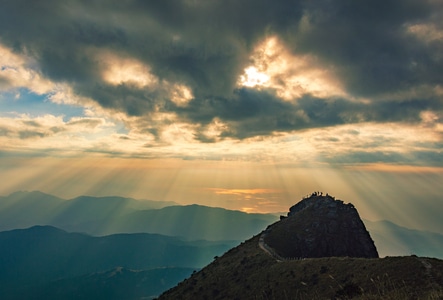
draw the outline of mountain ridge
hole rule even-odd
[[[214,229],[209,227],[205,215],[210,215],[209,211],[229,212],[229,210],[197,205],[177,206],[171,210],[178,210],[173,213],[157,210],[164,213],[156,217],[148,214],[153,212],[146,213],[135,210],[109,214],[105,218],[97,219],[103,213],[87,208],[70,214],[68,209],[63,219],[47,212],[55,211],[45,203],[54,203],[53,198],[57,197],[39,192],[22,192],[13,193],[9,196],[0,196],[0,231],[22,228],[28,228],[34,225],[51,225],[69,232],[82,232],[95,236],[102,236],[117,233],[133,233],[137,232],[156,233],[173,236],[180,236],[184,239],[188,240],[209,239],[214,236],[213,231],[220,235],[220,240],[229,240],[237,234],[236,240],[243,241],[254,235],[270,224],[278,220],[278,215],[272,214],[258,214],[257,217],[265,216],[265,218],[255,222],[251,219],[255,216],[240,211],[240,214],[250,221],[249,229],[242,232],[233,226],[225,227],[226,222],[238,215],[239,211],[234,211],[233,215],[217,218],[219,223],[214,223]],[[428,232],[396,225],[398,227],[388,226],[382,221],[376,221],[364,220],[367,229],[371,234],[379,251],[380,256],[408,255],[413,254],[443,258],[443,253],[439,250],[443,248],[443,234]],[[198,230],[188,235],[192,227],[190,223],[188,227],[181,227],[179,222],[166,228],[160,228],[169,220],[173,220],[173,215],[188,219],[186,211],[195,207],[202,211],[198,214],[201,218],[194,220]],[[34,206],[32,210],[24,209],[22,205],[11,210],[10,204],[21,196],[32,195],[37,196],[29,201],[42,205]],[[57,202],[72,201],[58,198]],[[149,221],[149,217],[157,220],[157,222]],[[89,199],[95,200],[95,197],[85,196]],[[135,213],[135,218],[129,213]],[[53,200],[46,201],[46,197]],[[15,194],[15,200],[11,196]],[[55,210],[57,214],[61,210]]]
[[[413,256],[405,257],[387,257],[380,259],[374,244],[354,206],[328,196],[314,194],[291,207],[287,217],[281,217],[280,221],[270,225],[262,232],[217,258],[210,264],[159,297],[160,300],[175,299],[350,299],[439,299],[443,297],[443,260]],[[292,257],[285,254],[294,254],[300,256]]]
[[[69,233],[63,230],[50,226],[34,226],[27,229],[17,229],[9,231],[0,232],[0,284],[11,282],[35,283],[42,281],[54,280],[58,278],[76,276],[110,269],[114,267],[121,266],[132,269],[145,269],[170,266],[170,267],[201,268],[212,260],[213,256],[222,253],[236,244],[235,242],[217,243],[212,243],[208,241],[189,242],[173,237],[145,233],[133,234],[117,234],[101,237],[95,237],[80,233]]]

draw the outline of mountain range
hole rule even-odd
[[[3,298],[1,299],[16,300],[30,299],[37,300],[59,299],[68,300],[77,300],[81,299],[102,300],[145,299],[143,300],[153,299],[166,290],[189,276],[194,270],[186,268],[159,268],[144,270],[134,270],[118,267],[107,271],[84,275],[76,277],[55,280],[42,285],[29,287],[25,289],[19,289],[13,295],[9,292],[9,298]]]
[[[374,241],[381,256],[415,255],[419,256],[432,257],[443,259],[443,235],[438,233],[421,230],[410,229],[398,225],[392,222],[385,220],[376,222],[365,220],[364,222]]]
[[[153,298],[200,269],[232,247],[260,233],[269,225],[278,221],[278,214],[251,214],[219,208],[196,205],[181,206],[176,203],[118,197],[95,197],[83,196],[68,200],[37,192],[18,192],[0,198],[0,263],[0,289],[4,291],[1,299],[122,299],[111,295],[119,295],[128,289],[134,293],[125,299]],[[443,258],[443,235],[429,232],[405,228],[388,221],[375,221],[363,220],[374,241],[380,256],[416,255]]]
[[[50,225],[71,232],[81,232],[95,236],[111,235],[117,233],[149,233],[180,237],[185,240],[244,241],[278,220],[278,215],[272,214],[251,214],[219,208],[196,205],[179,206],[178,203],[147,200],[138,200],[120,197],[95,197],[81,196],[70,200],[66,200],[40,192],[17,192],[7,196],[0,197],[0,231],[31,227],[35,225]],[[443,234],[407,228],[385,220],[375,221],[363,220],[374,241],[381,256],[409,255],[413,254],[432,257],[443,258]]]
[[[234,242],[184,241],[177,238],[153,234],[140,233],[136,234],[117,234],[100,237],[94,237],[79,233],[69,233],[51,226],[36,226],[29,228],[0,232],[0,290],[9,290],[9,294],[4,292],[2,298],[6,300],[5,295],[11,295],[11,299],[27,290],[45,290],[49,286],[66,284],[71,281],[78,284],[87,280],[94,281],[115,269],[126,270],[128,276],[132,278],[151,278],[154,274],[163,272],[164,288],[169,287],[198,269],[208,264],[213,259],[214,255],[220,255],[237,244]],[[158,292],[158,288],[150,293]]]
[[[191,240],[236,240],[241,241],[255,234],[277,219],[277,216],[270,214],[251,214],[218,208],[197,205],[179,206],[172,202],[166,202],[143,200],[137,200],[119,197],[90,197],[82,196],[69,200],[65,200],[39,192],[18,192],[6,197],[0,197],[0,231],[21,228],[26,228],[36,225],[50,225],[71,232],[82,232],[96,236],[107,235],[117,233],[154,233],[173,236],[178,236]]]

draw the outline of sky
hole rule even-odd
[[[443,30],[443,2],[439,0],[299,0],[295,1],[245,0],[167,0],[163,1],[109,0],[36,1],[4,0],[0,2],[0,196],[19,190],[38,190],[67,199],[81,195],[115,195],[145,199],[174,201],[180,204],[194,203],[252,212],[284,212],[303,197],[315,191],[326,192],[356,206],[362,217],[371,220],[387,219],[404,226],[443,233]]]

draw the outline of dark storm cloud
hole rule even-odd
[[[363,96],[370,96],[395,90],[408,88],[415,84],[422,82],[433,84],[441,82],[439,78],[441,72],[434,72],[442,69],[443,60],[432,61],[431,54],[441,50],[441,47],[426,47],[414,37],[407,33],[406,26],[427,21],[435,11],[431,1],[395,0],[376,0],[374,1],[311,1],[305,15],[305,29],[301,29],[292,40],[293,46],[297,51],[316,54],[326,64],[333,64],[337,67],[349,90],[355,94]],[[291,40],[290,34],[286,40]]]
[[[231,127],[221,135],[228,137],[245,138],[260,135],[267,135],[277,131],[287,131],[330,126],[349,123],[370,122],[408,122],[413,123],[421,120],[419,113],[424,110],[432,109],[441,110],[443,105],[433,99],[418,99],[401,102],[397,101],[385,101],[378,103],[364,103],[352,101],[343,98],[325,99],[306,95],[295,102],[287,102],[266,91],[257,91],[253,89],[240,89],[235,92],[232,98],[217,98],[195,99],[185,108],[178,110],[182,117],[187,117],[190,122],[208,125],[211,121],[214,115],[229,123]],[[205,136],[200,136],[202,141],[206,141]]]
[[[268,0],[228,1],[209,0],[129,1],[45,1],[3,0],[0,5],[0,42],[20,53],[26,53],[34,58],[44,74],[54,81],[68,82],[78,94],[91,98],[105,108],[124,112],[132,116],[149,116],[154,112],[176,112],[179,119],[199,124],[203,128],[217,118],[229,125],[221,137],[242,138],[284,131],[365,121],[416,122],[422,110],[429,109],[441,110],[441,100],[432,95],[408,97],[404,99],[391,99],[385,94],[393,94],[423,85],[433,87],[442,83],[443,57],[441,39],[424,41],[407,30],[413,24],[429,24],[442,31],[442,5],[436,1],[410,0],[272,1]],[[321,98],[306,94],[291,102],[283,101],[271,90],[239,89],[236,85],[239,76],[250,63],[250,55],[256,43],[275,34],[294,55],[315,55],[320,68],[323,64],[334,71],[352,97],[369,97],[370,102],[360,103],[343,98]],[[177,106],[163,90],[152,90],[127,83],[112,85],[104,81],[100,72],[100,58],[91,55],[91,49],[106,49],[138,60],[151,67],[150,72],[162,81],[187,85],[192,89],[194,98],[187,107]],[[202,141],[214,141],[200,133],[196,136]]]

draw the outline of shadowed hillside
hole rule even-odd
[[[258,247],[259,235],[229,251],[221,257],[216,259],[209,265],[162,295],[159,299],[236,299],[240,300],[247,299],[353,299],[439,299],[443,296],[443,261],[431,258],[407,257],[391,257],[376,259],[354,258],[316,258],[278,262]]]
[[[441,299],[443,295],[443,260],[412,256],[379,258],[373,242],[353,205],[344,203],[331,197],[314,194],[309,198],[303,200],[291,208],[288,216],[271,225],[263,232],[229,251],[219,258],[175,287],[161,295],[159,299],[311,299]]]
[[[22,288],[13,293],[3,289],[2,300],[21,300],[25,299],[42,300],[54,299],[55,300],[76,300],[80,299],[103,300],[142,299],[153,299],[165,290],[175,285],[184,278],[189,276],[194,270],[190,268],[159,268],[147,270],[133,270],[120,267],[108,271],[90,274],[71,278],[57,280],[41,285]]]
[[[156,281],[152,281],[155,276],[150,274],[162,274],[165,284],[158,286],[147,295],[157,295],[165,289],[187,276],[194,270],[201,268],[210,262],[214,256],[222,253],[233,246],[235,242],[183,241],[172,237],[150,234],[118,234],[101,237],[94,237],[77,233],[69,233],[53,227],[45,226],[36,226],[31,228],[0,232],[0,289],[2,293],[1,299],[18,298],[22,291],[39,291],[44,290],[48,287],[64,286],[65,290],[73,289],[77,286],[80,290],[87,287],[92,291],[94,287],[94,282],[99,281],[106,276],[98,274],[119,267],[134,270],[142,270],[146,273],[125,273],[128,277],[114,277],[115,281],[108,279],[108,285],[112,282],[123,284],[129,289],[133,289],[137,284],[144,284],[144,291]],[[96,292],[100,294],[106,291],[98,284]],[[97,299],[97,297],[91,296],[84,299]],[[54,296],[52,299],[65,299]],[[143,278],[148,281],[140,283]],[[164,269],[163,274],[159,269]],[[57,283],[53,282],[63,279]],[[25,297],[24,299],[34,299]]]

